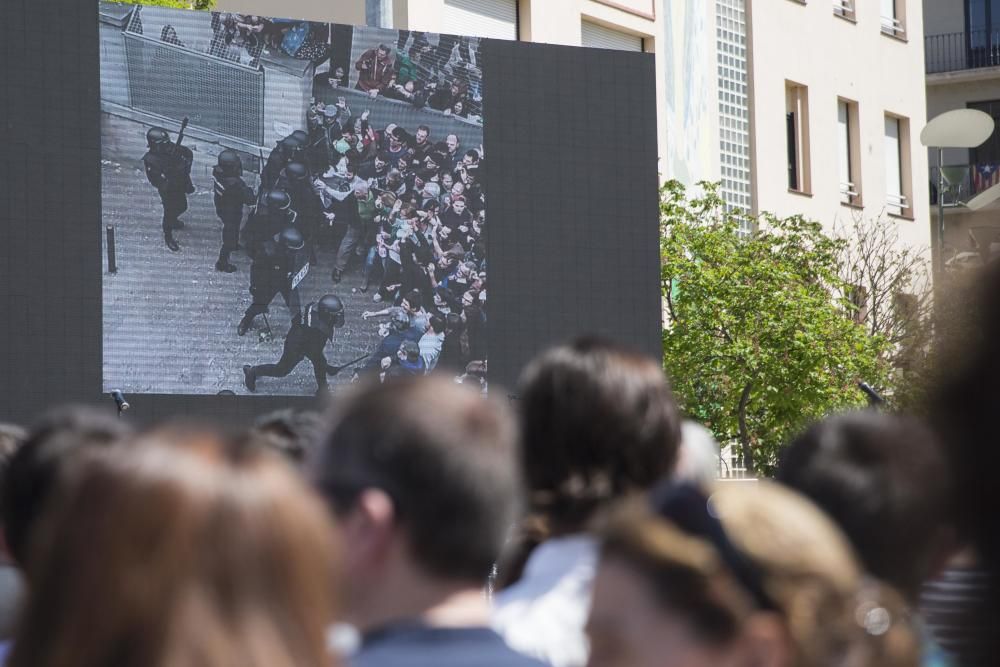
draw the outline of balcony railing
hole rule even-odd
[[[944,166],[943,171],[944,180],[943,201],[945,207],[952,207],[961,205],[990,187],[1000,182],[1000,164],[962,164]],[[931,204],[936,206],[939,184],[939,171],[937,167],[932,167],[930,171],[930,188]]]
[[[1000,30],[979,30],[973,31],[931,35],[925,37],[925,55],[926,73],[930,74],[1000,66]]]

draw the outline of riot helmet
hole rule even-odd
[[[339,328],[345,326],[345,308],[341,299],[335,295],[331,294],[326,294],[318,302],[318,310],[321,316],[333,324],[334,327]]]
[[[288,227],[278,234],[278,240],[282,247],[286,249],[295,251],[300,250],[305,247],[305,241],[301,232],[294,227]]]
[[[146,135],[148,147],[151,149],[165,146],[171,142],[169,134],[165,129],[158,127],[153,127],[148,130]]]
[[[308,134],[303,130],[296,130],[288,137],[293,138],[302,148],[308,144]]]
[[[292,161],[285,168],[285,172],[292,180],[299,181],[305,180],[309,174],[308,169],[305,164],[297,161]]]
[[[230,149],[226,149],[219,154],[218,159],[218,166],[227,174],[233,176],[242,176],[243,172],[242,162],[237,152]]]
[[[277,210],[286,211],[290,208],[291,200],[288,194],[284,190],[277,189],[268,191],[266,201],[269,210]]]

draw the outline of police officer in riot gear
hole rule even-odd
[[[289,195],[291,199],[291,207],[296,213],[294,224],[304,235],[309,253],[310,264],[317,265],[316,245],[315,241],[320,227],[320,220],[322,216],[322,201],[312,185],[309,172],[307,167],[303,162],[293,161],[288,164],[282,172],[278,181],[278,187]]]
[[[318,301],[307,305],[304,320],[293,322],[285,341],[282,354],[277,363],[254,366],[247,365],[243,366],[245,385],[250,392],[256,392],[256,385],[258,377],[284,377],[290,374],[304,358],[308,358],[313,366],[319,393],[327,389],[327,376],[339,373],[343,367],[329,365],[325,357],[324,350],[327,342],[333,338],[334,330],[345,325],[345,308],[340,298],[332,294],[327,294]]]
[[[214,201],[217,214],[223,223],[222,238],[222,246],[215,267],[217,271],[231,273],[237,270],[229,261],[230,255],[238,246],[239,233],[243,215],[243,206],[254,204],[255,198],[254,193],[242,178],[243,171],[241,159],[235,151],[228,149],[219,154],[217,165],[213,168],[214,190]]]
[[[174,230],[183,228],[183,223],[177,218],[188,209],[187,195],[196,191],[190,176],[193,159],[191,150],[179,144],[171,142],[168,132],[161,127],[154,127],[147,131],[148,152],[142,158],[146,175],[150,183],[158,190],[163,208],[162,225],[165,243],[171,251],[177,252],[180,248],[173,236]]]
[[[268,306],[277,294],[281,294],[287,306],[293,323],[301,319],[301,307],[298,286],[293,283],[297,268],[296,254],[304,248],[305,243],[301,232],[292,226],[281,231],[275,239],[263,242],[255,255],[251,266],[250,285],[249,290],[253,298],[238,326],[238,335],[243,336],[248,331],[257,315],[268,313]]]
[[[275,147],[271,152],[261,173],[261,186],[262,190],[275,188],[278,181],[279,176],[288,163],[299,158],[306,144],[294,133],[277,142]]]
[[[259,253],[263,244],[272,239],[283,230],[294,225],[298,214],[292,208],[291,198],[285,190],[275,189],[265,192],[254,212],[249,218],[243,230],[245,244],[251,257]]]

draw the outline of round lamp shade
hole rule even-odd
[[[921,132],[920,141],[924,146],[942,148],[971,148],[979,146],[987,140],[994,131],[994,121],[992,117],[984,112],[972,109],[956,109],[939,115],[930,121]]]

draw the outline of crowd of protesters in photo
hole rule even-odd
[[[15,667],[197,665],[206,667],[339,665],[370,666],[798,666],[997,665],[997,556],[994,412],[1000,393],[1000,359],[992,342],[1000,333],[1000,268],[994,266],[981,311],[980,348],[938,388],[926,420],[879,411],[849,412],[815,423],[784,447],[773,480],[716,482],[718,447],[705,428],[683,419],[659,363],[601,339],[581,339],[544,351],[523,370],[516,402],[483,395],[439,374],[360,384],[337,396],[326,413],[279,411],[234,436],[177,421],[138,431],[94,408],[56,409],[29,429],[0,428],[0,522],[6,559],[0,582],[4,663]]]

